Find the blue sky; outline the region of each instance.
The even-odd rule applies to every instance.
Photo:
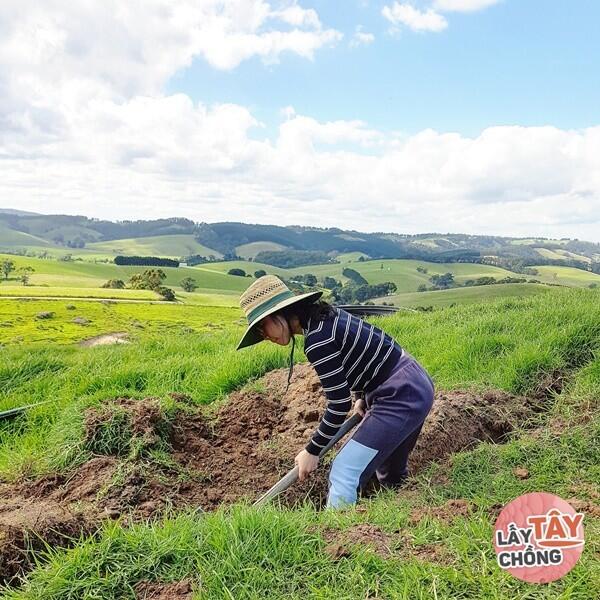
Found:
[[[415,32],[405,27],[392,35],[389,23],[382,15],[382,7],[390,2],[351,2],[320,1],[302,3],[317,10],[323,25],[343,32],[345,38],[333,47],[319,49],[312,62],[291,53],[281,53],[278,64],[266,65],[256,56],[230,71],[215,70],[201,56],[195,59],[192,66],[177,73],[168,83],[168,92],[183,92],[204,103],[232,102],[249,107],[262,122],[271,127],[280,121],[279,109],[291,105],[300,113],[325,121],[339,119],[361,119],[374,128],[412,133],[428,128],[474,136],[490,125],[556,126],[565,129],[586,127],[598,123],[600,110],[600,1],[506,0],[477,12],[448,14],[448,28],[440,32]],[[376,37],[371,44],[351,48],[349,43],[357,26]]]
[[[407,233],[444,232],[516,236],[572,237],[600,242],[600,3],[596,0],[344,0],[144,0],[143,4],[113,0],[78,2],[23,0],[19,3],[0,3],[0,174],[0,205],[40,212],[79,214],[113,220],[180,216],[200,221],[241,221]]]

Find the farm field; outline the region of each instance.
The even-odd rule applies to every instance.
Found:
[[[42,298],[51,296],[55,297],[74,298],[97,298],[129,300],[161,301],[161,297],[151,290],[119,289],[83,287],[49,286],[48,284],[39,286],[27,285],[29,286],[0,284],[0,297],[38,297]],[[60,280],[63,282],[69,282],[68,278]],[[75,277],[73,283],[78,281]]]
[[[237,304],[225,304],[224,298],[210,297],[205,302],[211,301],[212,305],[205,303],[201,306],[191,304],[122,302],[82,301],[76,299],[60,300],[49,300],[44,298],[28,300],[6,299],[0,302],[0,345],[39,343],[68,344],[108,332],[128,332],[133,339],[150,334],[167,334],[173,330],[191,332],[213,332],[238,321],[243,315]],[[36,318],[40,312],[54,312],[51,318]],[[77,323],[72,319],[85,319],[84,324]]]
[[[591,283],[597,283],[600,287],[600,275],[594,273],[571,267],[553,266],[536,266],[532,267],[539,271],[540,275],[535,277],[542,281],[550,283],[556,283],[561,285],[577,287],[586,287]]]
[[[258,269],[263,269],[268,273],[288,277],[301,274],[311,273],[318,277],[329,275],[344,283],[350,280],[341,274],[344,268],[349,267],[357,271],[371,284],[393,281],[397,286],[399,292],[415,292],[420,284],[430,284],[429,277],[434,274],[453,273],[457,282],[463,282],[469,279],[485,276],[500,278],[511,276],[520,276],[507,270],[493,266],[467,263],[435,263],[417,260],[387,259],[381,260],[335,264],[311,265],[289,269],[283,269],[259,263],[243,261],[218,262],[202,265],[202,269],[226,272],[231,268],[240,268],[252,274]],[[423,274],[415,271],[418,266],[426,267],[429,273]]]
[[[78,261],[61,261],[0,254],[0,261],[7,259],[13,261],[17,269],[23,266],[31,266],[35,271],[31,274],[29,290],[34,286],[48,286],[48,295],[53,295],[51,287],[66,287],[97,288],[110,279],[121,279],[126,282],[133,274],[143,271],[145,267],[135,266],[122,266],[113,264],[93,263]],[[216,293],[241,292],[249,285],[249,279],[228,275],[223,272],[193,267],[162,267],[167,277],[163,284],[181,291],[180,281],[186,277],[191,277],[196,280],[200,291],[205,292],[209,290]],[[14,279],[8,281],[0,280],[0,296],[4,285],[13,285],[17,283]]]
[[[415,307],[420,306],[425,307],[429,306],[438,307],[448,306],[452,304],[468,304],[501,298],[525,297],[549,292],[553,288],[536,284],[500,284],[502,285],[480,286],[421,292],[412,292],[401,294],[396,294],[373,299],[373,303],[388,302],[393,302],[396,307]]]
[[[52,401],[0,427],[0,496],[8,507],[0,516],[0,558],[6,599],[102,598],[110,600],[139,598],[144,589],[160,590],[166,598],[188,589],[187,598],[396,598],[595,599],[600,588],[600,514],[597,495],[599,440],[600,356],[600,304],[595,290],[550,288],[547,292],[525,298],[507,298],[428,313],[404,313],[373,319],[426,366],[435,380],[439,405],[453,398],[458,403],[439,424],[433,419],[417,459],[423,461],[405,490],[373,490],[354,507],[333,511],[319,509],[327,469],[322,466],[309,483],[296,484],[292,494],[258,510],[248,504],[289,469],[305,435],[297,412],[286,426],[299,434],[278,433],[271,408],[283,401],[286,412],[309,402],[322,409],[317,388],[300,351],[287,401],[283,396],[288,348],[259,343],[252,352],[234,351],[245,325],[238,309],[179,306],[87,303],[101,325],[138,320],[145,325],[129,344],[84,348],[67,342],[67,330],[32,344],[37,331],[24,332],[25,340],[0,347],[0,408],[10,408],[23,402]],[[491,541],[497,508],[520,494],[534,489],[559,494],[585,512],[586,547],[577,566],[564,579],[532,588],[498,569]],[[503,436],[478,443],[460,433],[481,429],[491,413],[505,420]],[[36,564],[15,536],[25,524],[52,540],[49,546],[37,545]],[[66,313],[49,301],[29,301],[11,309],[28,322],[37,305],[56,308],[56,323],[66,328]],[[219,437],[219,422],[229,437],[215,438],[224,444],[222,464],[217,447],[205,445],[211,430]],[[19,565],[25,570],[22,581],[12,578]],[[242,416],[253,418],[253,426],[239,426]],[[7,563],[6,543],[13,543],[11,558]],[[216,420],[206,431],[204,415]],[[34,505],[44,509],[35,518]]]
[[[243,244],[236,247],[235,251],[237,255],[243,257],[244,259],[253,258],[258,253],[264,251],[274,251],[283,250],[287,247],[282,244],[271,242],[250,242],[252,243]]]
[[[169,258],[177,258],[189,255],[198,254],[207,256],[211,254],[220,258],[222,253],[198,243],[192,234],[175,234],[173,235],[149,236],[141,238],[122,239],[90,243],[86,245],[85,254],[81,254],[78,250],[74,248],[74,255],[85,256],[89,254],[100,256],[113,257],[117,255],[157,256]]]

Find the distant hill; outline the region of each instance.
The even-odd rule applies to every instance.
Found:
[[[16,253],[35,252],[44,247],[51,255],[68,252],[82,257],[103,256],[110,260],[117,253],[141,254],[184,259],[194,255],[196,264],[205,260],[256,259],[277,266],[294,266],[335,261],[337,256],[352,254],[365,260],[382,259],[411,259],[442,263],[461,262],[482,263],[526,274],[528,267],[558,265],[600,273],[600,244],[571,239],[521,238],[431,232],[413,235],[391,232],[368,233],[332,227],[328,228],[253,224],[237,222],[198,223],[186,218],[175,218],[113,222],[76,215],[43,215],[10,209],[0,209],[0,251]]]
[[[26,215],[37,215],[41,213],[30,212],[28,211],[23,211],[18,209],[6,208],[0,208],[0,214],[11,214],[23,216]]]

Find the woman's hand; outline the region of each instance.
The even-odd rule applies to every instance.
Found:
[[[353,414],[359,413],[358,414],[362,417],[364,417],[364,415],[366,407],[366,403],[365,398],[361,396],[355,401],[354,406]]]
[[[295,462],[299,469],[298,477],[301,482],[313,471],[317,468],[319,461],[319,457],[310,453],[304,449],[295,457]]]

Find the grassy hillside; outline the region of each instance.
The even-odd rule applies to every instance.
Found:
[[[591,283],[597,283],[600,287],[600,275],[579,269],[569,267],[553,266],[533,266],[540,274],[534,278],[550,283],[556,283],[561,285],[577,287],[586,287]]]
[[[290,269],[282,269],[259,263],[244,261],[218,262],[202,265],[203,269],[225,272],[234,267],[243,269],[247,273],[253,273],[258,269],[263,269],[268,273],[289,278],[297,274],[311,273],[320,278],[329,275],[345,283],[350,280],[341,274],[344,268],[349,267],[357,271],[371,284],[393,281],[397,286],[399,292],[416,292],[420,284],[430,285],[429,277],[434,274],[453,273],[457,282],[461,282],[483,276],[491,276],[499,279],[509,276],[516,276],[512,272],[494,266],[466,263],[433,263],[425,261],[394,259],[347,263],[319,265],[312,265]],[[428,274],[419,273],[416,269],[419,265],[428,269]]]
[[[237,255],[242,257],[245,259],[252,258],[261,251],[277,251],[286,249],[285,245],[273,242],[253,242],[245,244],[239,245],[235,249]]]
[[[90,253],[111,256],[120,255],[156,256],[174,258],[197,254],[205,256],[213,255],[220,258],[223,254],[198,243],[191,234],[178,234],[174,235],[166,235],[137,238],[113,240],[86,244],[86,250]]]
[[[109,279],[115,278],[122,279],[125,283],[135,273],[143,272],[144,267],[138,266],[122,266],[113,264],[95,263],[90,263],[82,261],[61,261],[6,255],[0,254],[0,262],[5,258],[13,261],[17,269],[23,266],[31,266],[35,270],[30,279],[31,286],[98,288]],[[184,278],[189,276],[195,279],[201,291],[211,290],[217,292],[242,292],[249,284],[249,279],[228,275],[223,271],[189,267],[162,267],[166,275],[165,285],[180,290],[180,281]],[[13,285],[17,282],[13,279],[10,283],[0,280],[0,295],[2,292],[2,286],[6,284]],[[52,295],[52,290],[48,287],[48,295]],[[14,279],[16,273],[11,273]]]
[[[58,300],[39,299],[26,301],[5,299],[0,304],[0,347],[35,343],[38,350],[42,342],[47,345],[68,344],[108,332],[121,331],[129,332],[134,339],[155,335],[169,334],[173,332],[185,332],[189,335],[203,331],[210,332],[228,327],[242,319],[243,315],[235,298],[235,305],[230,296],[213,296],[200,299],[203,306],[166,303],[140,304],[129,302],[104,303],[100,301],[84,301],[80,299]],[[51,319],[40,319],[36,316],[43,311],[54,313]],[[82,316],[87,322],[81,325],[72,320]],[[0,393],[0,405],[3,398]]]
[[[198,586],[194,598],[221,600],[267,598],[353,600],[357,598],[512,600],[516,598],[596,600],[600,584],[600,520],[591,509],[585,509],[586,544],[580,563],[564,578],[546,586],[524,584],[498,569],[491,541],[497,508],[524,492],[541,490],[593,504],[597,489],[600,448],[600,304],[593,290],[557,289],[536,296],[451,308],[427,314],[402,313],[375,321],[407,348],[431,373],[438,389],[468,388],[481,391],[493,387],[519,394],[537,393],[560,375],[563,379],[563,391],[548,396],[546,408],[527,428],[518,429],[504,445],[484,443],[473,450],[459,453],[443,469],[434,466],[413,481],[413,489],[383,492],[346,510],[316,512],[310,503],[295,511],[274,506],[257,509],[241,504],[211,513],[175,513],[160,520],[128,527],[122,522],[107,523],[99,535],[80,540],[72,550],[49,550],[48,561],[28,575],[20,589],[5,590],[4,598],[15,600],[78,598],[135,599],[134,586],[142,580],[172,582],[186,579]],[[82,458],[83,408],[118,395],[165,397],[172,390],[189,394],[195,403],[209,403],[266,371],[285,365],[287,349],[260,343],[253,352],[235,352],[234,345],[244,325],[231,323],[218,335],[186,334],[177,329],[154,335],[150,330],[133,345],[84,349],[52,346],[31,351],[27,346],[5,348],[0,366],[0,391],[4,407],[52,397],[54,404],[37,409],[15,429],[0,429],[0,472],[4,478],[63,469]],[[361,544],[340,557],[327,550],[326,536],[360,526],[377,529],[390,538],[389,553]],[[441,509],[449,499],[468,504],[470,510],[445,514]],[[516,476],[516,467],[527,470],[527,477]]]
[[[550,291],[552,287],[533,284],[501,284],[503,285],[481,286],[422,292],[413,292],[391,295],[371,300],[376,303],[381,302],[393,302],[396,307],[425,307],[429,306],[438,307],[448,306],[452,304],[469,304],[494,300],[501,298],[517,298],[546,293]]]
[[[4,223],[0,222],[0,250],[4,248],[7,249],[14,247],[25,247],[32,248],[36,250],[45,249],[53,249],[57,248],[54,244],[46,240],[24,232],[14,230],[6,226]]]

